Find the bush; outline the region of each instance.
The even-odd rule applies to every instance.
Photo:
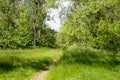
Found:
[[[120,51],[120,17],[119,15],[120,11],[119,6],[120,8],[120,1],[118,0],[107,0],[107,2],[103,0],[96,0],[98,1],[92,0],[87,0],[89,1],[85,2],[83,6],[79,7],[76,9],[72,9],[72,12],[68,14],[68,20],[66,21],[61,29],[61,33],[60,31],[58,38],[60,43],[61,43],[65,46],[69,46],[75,43],[84,45],[89,46],[100,49],[103,49],[114,52],[115,55],[118,51]]]
[[[94,64],[101,65],[105,64],[108,65],[113,65],[114,63],[112,55],[112,52],[108,52],[103,50],[99,50],[88,47],[87,48],[85,47],[74,47],[76,46],[69,48],[64,52],[63,57],[62,57],[60,62],[67,64],[77,64],[75,63],[81,64],[85,64],[90,65]]]

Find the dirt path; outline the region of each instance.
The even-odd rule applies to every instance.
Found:
[[[33,75],[30,80],[45,80],[45,78],[49,72],[49,70],[53,64],[54,63],[51,64],[45,68],[42,72],[39,72]]]
[[[42,72],[33,76],[32,79],[29,80],[45,80],[46,75],[50,72],[48,71],[42,71]]]

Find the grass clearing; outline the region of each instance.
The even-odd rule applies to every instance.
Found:
[[[116,61],[113,61],[113,59],[112,52],[108,52],[103,50],[99,50],[90,48],[82,48],[76,47],[78,48],[70,48],[65,51],[64,52],[63,56],[62,57],[55,66],[51,69],[49,74],[46,79],[47,80],[57,80],[55,79],[60,80],[119,80],[120,78],[120,54],[116,55]]]
[[[38,49],[24,50],[0,50],[0,80],[29,80],[31,76],[34,72],[42,70],[46,66],[51,62],[54,60],[59,59],[59,58],[62,54],[62,51],[58,49],[42,48]]]

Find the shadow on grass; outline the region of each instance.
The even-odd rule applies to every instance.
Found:
[[[32,68],[37,71],[37,70],[41,70],[45,69],[46,66],[50,64],[53,60],[50,58],[47,57],[39,60],[35,59],[37,60],[31,60],[23,64],[24,69],[25,68],[29,67]]]
[[[117,55],[115,56],[119,58],[114,61],[113,58],[113,56],[111,52],[103,51],[105,50],[100,50],[89,48],[80,48],[82,49],[78,48],[72,48],[74,49],[69,49],[65,51],[62,58],[61,59],[58,63],[59,65],[59,63],[68,64],[77,64],[75,63],[79,64],[92,65],[97,65],[102,67],[106,67],[111,69],[112,68],[120,65],[120,56]]]
[[[50,62],[52,62],[52,59],[47,57],[46,58],[38,59],[24,59],[17,57],[14,56],[7,58],[8,57],[4,58],[0,58],[0,70],[3,70],[1,71],[6,72],[14,70],[21,67],[24,68],[31,68],[37,71],[39,70],[43,70],[47,65],[49,65]]]
[[[0,64],[0,69],[3,71],[9,71],[14,69],[16,67],[10,64],[5,62],[6,63],[2,62]]]

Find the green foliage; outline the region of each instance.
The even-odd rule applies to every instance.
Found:
[[[20,47],[22,48],[26,47],[29,42],[30,44],[30,37],[31,33],[29,32],[30,30],[29,31],[28,20],[27,13],[25,7],[26,6],[20,5],[19,4],[19,8],[15,10],[13,4],[8,1],[9,0],[3,0],[5,1],[1,1],[5,4],[1,5],[1,10],[0,10],[2,14],[1,16],[2,18],[0,24],[0,29],[1,27],[0,31],[1,29],[0,33],[1,37],[0,35],[0,47],[3,48],[16,48]],[[6,12],[3,11],[5,10]],[[0,4],[2,4],[1,2]],[[20,13],[17,13],[18,12]]]
[[[41,35],[39,40],[38,41],[38,45],[43,46],[52,47],[53,48],[57,47],[55,35],[56,33],[57,32],[51,29],[46,27],[45,29],[44,27],[42,31],[41,29]]]
[[[65,23],[61,29],[61,32],[57,35],[61,35],[62,36],[58,36],[59,42],[62,43],[62,42],[67,46],[74,44],[83,45],[91,46],[95,48],[105,49],[111,51],[115,52],[116,54],[120,49],[120,45],[119,47],[120,41],[120,33],[119,35],[120,27],[120,15],[119,17],[120,9],[120,1],[118,0],[106,0],[108,1],[100,0],[90,0],[86,1],[83,1],[84,3],[85,4],[81,7],[75,8],[77,9],[72,9],[72,10],[70,14],[68,14],[68,19]],[[82,2],[80,3],[83,4]]]
[[[47,6],[44,6],[45,2],[41,0],[39,1],[37,0],[39,4],[37,7],[38,7],[38,9],[36,8],[34,0],[25,0],[20,2],[14,1],[14,2],[10,0],[0,0],[0,48],[9,48],[13,49],[22,48],[29,48],[29,47],[34,45],[34,40],[36,40],[37,41],[37,44],[36,46],[44,46],[51,47],[54,45],[55,41],[54,34],[55,32],[52,30],[45,28],[44,22],[46,15],[46,11],[45,13],[46,8],[45,7]],[[37,9],[37,13],[35,16],[35,11]],[[35,33],[34,26],[36,30],[36,35]],[[46,36],[50,38],[49,39],[47,38],[46,37]],[[46,41],[43,41],[43,37],[44,39]],[[46,32],[47,30],[48,32],[48,33]],[[49,32],[50,34],[50,35],[48,34]],[[44,27],[44,31],[43,29]],[[53,42],[53,45],[52,44]]]
[[[97,32],[97,38],[95,38],[95,43],[96,47],[104,49],[115,52],[116,54],[119,50],[120,52],[120,34],[119,36],[120,28],[120,24],[119,26],[120,22],[120,21],[115,21],[112,23],[111,24],[105,21],[100,21],[99,26],[100,24],[100,26]]]

